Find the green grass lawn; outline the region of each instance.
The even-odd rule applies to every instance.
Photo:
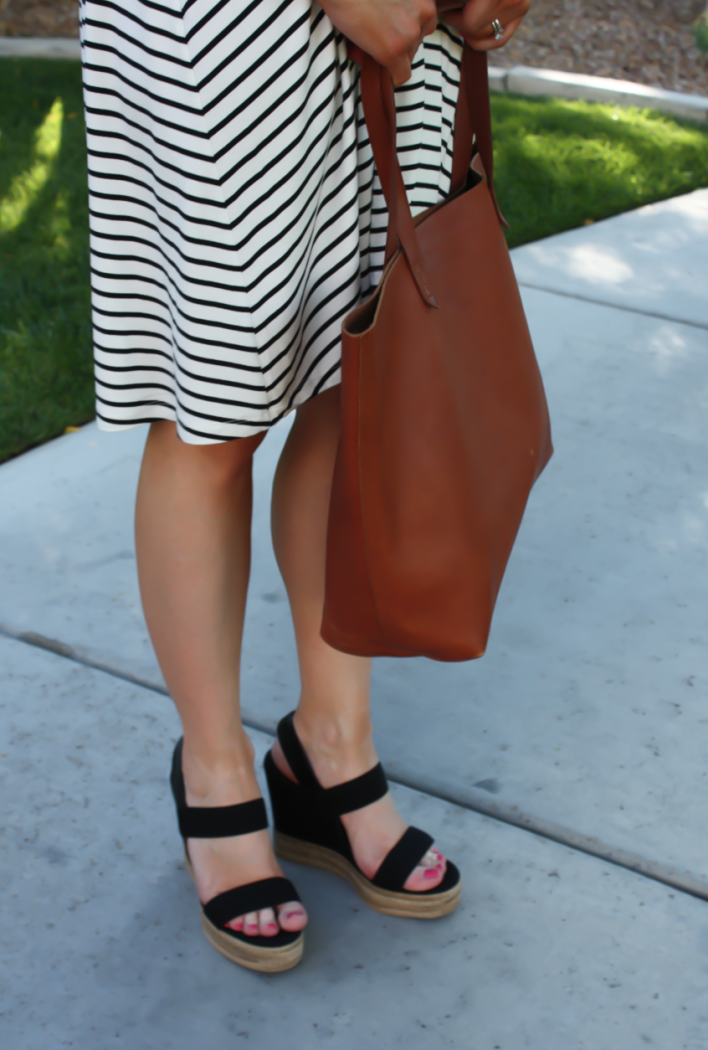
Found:
[[[620,213],[652,202],[708,186],[708,132],[694,125],[681,123],[656,112],[561,100],[540,100],[498,95],[492,98],[495,138],[495,177],[500,205],[511,225],[507,240],[512,247]]]
[[[0,461],[93,417],[85,145],[79,64],[70,61],[0,59]],[[511,247],[708,184],[708,132],[652,113],[580,103],[493,96],[498,197],[511,227],[508,237]]]
[[[0,59],[0,460],[63,431],[64,427],[89,421],[94,415],[92,381],[85,138],[79,64],[75,62]]]

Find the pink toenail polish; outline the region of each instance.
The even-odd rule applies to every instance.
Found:
[[[436,878],[439,874],[436,869],[426,869],[424,876],[427,878]]]

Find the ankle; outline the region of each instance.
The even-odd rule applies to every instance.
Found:
[[[311,757],[320,757],[334,763],[374,764],[376,760],[376,753],[374,748],[371,723],[368,711],[351,713],[327,712],[311,711],[306,705],[301,703],[294,716],[295,729],[304,748]]]
[[[185,734],[182,757],[182,768],[189,804],[215,805],[230,804],[224,797],[232,795],[231,803],[240,800],[241,796],[258,797],[259,793],[254,768],[255,750],[248,736],[242,730],[229,739],[222,739],[216,744],[207,744],[203,741],[194,741]]]

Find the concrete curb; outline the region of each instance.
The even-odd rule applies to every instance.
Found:
[[[532,97],[555,97],[652,109],[699,123],[708,123],[708,97],[653,88],[627,81],[520,66],[509,69],[490,66],[489,71],[490,86],[492,91]],[[66,38],[0,38],[0,57],[80,59],[81,51],[79,40]]]
[[[0,37],[0,57],[29,58],[52,58],[80,60],[81,54],[80,40],[73,38],[40,38],[18,37]]]
[[[493,91],[533,97],[546,96],[655,109],[684,119],[708,124],[708,98],[700,96],[647,87],[633,82],[520,66],[509,68],[489,67],[490,87]]]

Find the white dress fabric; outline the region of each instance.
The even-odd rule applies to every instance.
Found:
[[[175,420],[183,441],[210,444],[263,431],[305,400],[340,382],[341,320],[378,283],[383,259],[386,213],[359,100],[358,67],[347,60],[346,43],[316,2],[296,0],[80,0],[80,11],[89,165],[92,291],[98,424],[112,431],[159,419]],[[418,50],[411,80],[396,92],[399,156],[414,213],[436,203],[449,192],[453,128],[461,49],[455,34],[440,27]]]

